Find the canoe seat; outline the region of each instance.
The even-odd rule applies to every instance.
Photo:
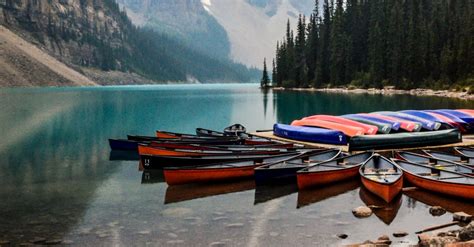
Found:
[[[443,180],[452,179],[465,178],[464,176],[458,176],[454,177],[448,177],[438,178],[438,180]]]
[[[391,175],[389,176],[394,175],[402,175],[402,173],[364,173],[364,175],[369,176],[379,176],[383,175],[386,176]]]
[[[371,173],[377,173],[375,174],[382,173],[395,173],[396,171],[395,169],[391,168],[365,168],[364,170],[364,174]]]

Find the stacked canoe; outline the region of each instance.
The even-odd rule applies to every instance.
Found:
[[[462,141],[462,134],[474,133],[474,110],[461,109],[455,110],[441,109],[439,110],[414,110],[392,111],[383,111],[368,113],[349,114],[337,116],[327,115],[314,115],[295,120],[290,125],[280,124],[275,124],[273,128],[274,135],[289,139],[301,141],[337,145],[349,145],[349,149],[353,151],[376,149],[386,149],[429,146],[456,143]]]

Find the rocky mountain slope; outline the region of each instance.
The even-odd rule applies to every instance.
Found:
[[[45,52],[78,72],[92,76],[96,79],[100,80],[107,76],[111,71],[131,75],[139,75],[157,81],[249,81],[253,76],[249,70],[240,65],[218,60],[190,49],[181,42],[164,34],[160,34],[146,29],[136,28],[128,18],[126,13],[122,12],[115,0],[51,0],[47,1],[27,0],[0,0],[0,25],[12,31],[26,41],[38,47]],[[3,60],[9,62],[16,62],[4,56]],[[102,82],[113,83],[108,78]],[[128,82],[119,82],[127,84],[136,82],[132,80]],[[40,85],[41,83],[30,81],[31,84]],[[103,71],[103,75],[97,75],[97,71]],[[15,84],[17,79],[13,78],[11,84]],[[50,81],[54,78],[44,78],[45,81]],[[20,53],[16,57],[25,55]]]

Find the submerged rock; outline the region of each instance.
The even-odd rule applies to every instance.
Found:
[[[346,234],[338,234],[337,237],[343,239],[345,239],[349,236]]]
[[[445,214],[446,213],[446,209],[445,209],[440,206],[432,206],[429,210],[430,214],[434,216],[440,216]]]
[[[44,243],[47,245],[57,245],[62,243],[62,239],[51,239],[53,240],[49,240]]]
[[[371,216],[373,212],[372,211],[369,207],[364,206],[360,206],[352,210],[353,215],[359,218],[362,218]]]
[[[395,237],[403,237],[408,235],[408,233],[403,231],[396,231],[398,232],[394,232],[392,235]]]
[[[210,244],[209,243],[209,247],[222,247],[226,246],[226,244],[222,242],[214,242]]]

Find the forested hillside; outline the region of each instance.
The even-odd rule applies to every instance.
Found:
[[[80,72],[90,69],[105,71],[117,71],[136,74],[155,81],[164,81],[237,82],[255,80],[257,71],[248,69],[242,65],[213,58],[189,48],[180,42],[164,34],[159,34],[151,30],[135,27],[128,18],[126,13],[120,9],[115,0],[55,0],[47,1],[25,0],[5,0],[0,2],[0,24],[20,35],[23,39],[36,45],[59,60]]]
[[[300,15],[296,31],[292,31],[288,22],[286,37],[276,45],[277,54],[273,64],[273,85],[287,87],[333,87],[351,85],[358,87],[374,87],[393,86],[404,89],[419,87],[440,89],[449,88],[474,87],[474,6],[470,0],[435,0],[431,1],[419,0],[338,0],[334,1],[324,0],[322,14],[317,7],[308,19]],[[320,4],[316,1],[316,7]]]

